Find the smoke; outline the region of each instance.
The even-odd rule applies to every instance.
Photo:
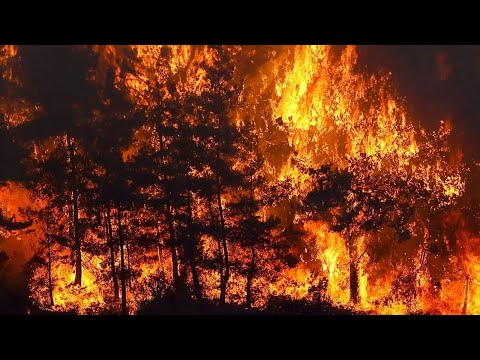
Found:
[[[453,72],[452,68],[449,64],[448,57],[448,53],[445,51],[441,51],[436,54],[436,59],[437,69],[440,80],[444,81],[451,77]]]

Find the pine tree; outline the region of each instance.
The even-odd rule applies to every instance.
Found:
[[[102,88],[103,106],[99,106],[97,114],[92,120],[88,127],[84,127],[84,136],[91,140],[86,147],[86,151],[93,164],[94,171],[88,176],[94,185],[87,198],[91,209],[97,213],[100,220],[97,224],[103,229],[99,231],[105,235],[109,251],[110,274],[112,279],[114,292],[114,299],[118,299],[119,295],[118,277],[120,278],[122,314],[128,314],[127,299],[127,283],[130,278],[130,272],[128,266],[128,236],[127,229],[129,225],[127,213],[133,209],[134,197],[134,190],[132,186],[132,175],[131,166],[123,159],[123,151],[131,143],[133,131],[138,124],[131,104],[127,99],[125,91],[115,86],[114,69],[110,68],[107,72]],[[117,245],[120,251],[120,272],[117,271],[115,263]],[[123,72],[127,71],[129,63],[127,58],[124,65]],[[113,224],[116,224],[116,235],[113,229]]]
[[[222,200],[226,194],[235,191],[240,185],[242,177],[241,173],[234,169],[237,152],[237,145],[240,140],[240,134],[231,117],[233,110],[239,105],[239,96],[241,89],[241,84],[234,84],[234,65],[229,61],[229,49],[224,47],[211,47],[212,62],[204,61],[200,66],[205,70],[207,86],[201,94],[191,97],[192,113],[197,125],[196,133],[201,147],[199,154],[202,158],[203,167],[209,169],[204,173],[203,194],[207,195],[209,205],[216,204],[216,213],[212,211],[215,218],[215,236],[221,245],[219,256],[221,274],[220,279],[220,304],[225,304],[228,283],[230,276],[230,265],[227,222],[225,211],[225,205]]]
[[[263,157],[259,150],[258,145],[259,140],[253,125],[247,117],[240,128],[241,141],[239,151],[239,162],[236,164],[240,169],[243,178],[241,190],[229,206],[234,225],[229,230],[229,238],[238,243],[248,256],[240,258],[239,266],[247,281],[245,291],[246,296],[245,305],[249,309],[255,300],[253,294],[252,287],[254,279],[261,271],[266,261],[272,263],[275,259],[269,258],[265,261],[259,253],[267,248],[272,247],[275,240],[273,230],[279,226],[279,219],[265,214],[271,189],[266,184],[266,180],[263,173]]]
[[[82,241],[83,231],[79,211],[83,181],[82,172],[86,170],[82,161],[82,145],[89,140],[82,138],[80,130],[85,123],[98,100],[97,93],[98,87],[95,81],[90,77],[91,70],[96,67],[96,57],[88,48],[71,46],[19,46],[18,55],[21,61],[21,73],[23,94],[33,102],[40,105],[42,109],[38,116],[16,128],[16,133],[23,141],[33,145],[30,149],[42,144],[49,148],[55,147],[54,152],[62,152],[58,156],[61,161],[62,166],[57,169],[57,175],[62,176],[66,174],[66,181],[70,198],[72,233],[73,243],[72,247],[75,257],[75,285],[82,285]],[[60,191],[64,191],[63,185]]]

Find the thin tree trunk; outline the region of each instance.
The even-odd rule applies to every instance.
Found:
[[[221,285],[223,282],[223,273],[224,265],[222,251],[221,249],[222,245],[221,240],[219,236],[215,236],[215,237],[217,241],[218,257],[220,280]],[[208,197],[208,206],[211,219],[212,226],[215,228],[217,227],[214,216],[210,197]]]
[[[179,263],[179,276],[180,274],[179,283],[179,289],[181,292],[182,297],[183,295],[187,294],[187,286],[188,270],[189,262],[181,261]],[[184,259],[186,255],[184,253],[180,252],[180,259]]]
[[[359,300],[359,293],[358,274],[354,248],[354,241],[352,236],[348,241],[349,253],[349,257],[350,263],[349,261],[350,281],[350,301],[354,304],[358,304]]]
[[[189,242],[191,242],[191,238],[186,241],[190,243],[187,246],[186,252],[187,258],[188,263],[192,277],[194,288],[194,293],[197,300],[197,301],[201,301],[203,297],[202,294],[201,284],[200,284],[198,272],[196,266],[195,258],[194,254],[193,245]]]
[[[163,285],[165,281],[165,273],[163,261],[163,251],[159,242],[157,245],[157,254],[159,265],[159,282],[158,287],[159,289],[164,286]]]
[[[121,220],[122,218],[120,206],[118,206],[117,210],[118,232],[118,236],[120,241],[121,263],[121,274],[120,279],[121,277],[122,299],[122,315],[128,315],[127,303],[126,292],[126,274],[125,263],[124,246],[124,242],[122,230]]]
[[[161,257],[160,252],[160,244],[157,244],[157,255],[159,267],[159,275],[161,271],[163,269]]]
[[[162,184],[164,189],[165,195],[165,212],[167,220],[170,239],[169,240],[169,246],[171,254],[172,262],[172,273],[174,288],[176,292],[179,290],[180,284],[178,257],[176,247],[176,241],[175,230],[173,222],[173,218],[171,208],[172,203],[170,197],[169,189],[166,180],[166,176],[162,170]],[[158,133],[160,141],[160,149],[163,153],[164,148],[163,139],[160,129],[156,128]],[[163,166],[164,159],[162,155],[161,161]]]
[[[71,166],[72,178],[72,192],[73,214],[73,218],[74,246],[73,246],[75,253],[75,277],[74,284],[81,286],[82,280],[82,269],[81,246],[81,241],[79,231],[79,219],[78,200],[77,177],[77,172],[76,167],[74,146],[68,130],[66,134],[67,138],[67,144]]]
[[[53,289],[52,283],[51,268],[52,261],[51,254],[50,236],[49,231],[49,220],[47,216],[46,226],[47,224],[46,235],[48,251],[48,272],[49,292],[51,306],[54,306]]]
[[[180,295],[183,296],[188,292],[186,287],[187,283],[187,276],[189,263],[183,260],[187,258],[187,256],[185,253],[186,249],[184,243],[182,248],[178,248],[179,255],[178,256],[178,266],[179,276],[177,289],[178,289]],[[175,206],[172,206],[173,210],[172,217],[176,218],[180,217]]]
[[[203,297],[202,292],[201,286],[199,280],[198,272],[196,268],[195,263],[192,261],[190,261],[190,269],[191,271],[194,284],[194,288],[195,296],[197,301],[201,301]]]
[[[180,281],[179,271],[178,256],[176,246],[176,241],[175,230],[173,222],[173,218],[169,201],[167,201],[166,208],[166,214],[169,232],[169,246],[171,254],[172,264],[172,273],[174,286],[175,290],[179,290],[179,279]]]
[[[163,255],[163,249],[161,245],[161,240],[160,236],[161,230],[161,226],[159,222],[158,224],[158,230],[159,236],[157,244],[157,253],[159,268],[159,282],[158,286],[159,290],[164,285],[165,281],[165,273]]]
[[[468,274],[466,277],[466,280],[464,294],[464,302],[462,311],[462,315],[466,315],[467,314],[469,298],[469,288],[470,278]]]
[[[196,250],[194,241],[192,241],[192,237],[197,235],[190,233],[188,235],[189,239],[187,239],[187,248],[188,246],[187,253],[191,272],[194,285],[194,291],[197,301],[201,301],[203,296],[202,295],[202,291],[196,266]],[[191,204],[191,196],[190,191],[191,190],[187,189],[188,209],[188,219],[190,228],[192,227],[193,221],[193,214]]]
[[[223,250],[224,258],[225,269],[223,277],[221,280],[220,304],[225,304],[226,295],[228,282],[230,275],[230,267],[229,260],[227,243],[225,233],[225,224],[223,212],[223,208],[221,202],[221,188],[219,176],[217,174],[217,201],[219,209],[220,219],[220,226],[221,224],[220,232]]]
[[[246,307],[250,309],[252,302],[252,294],[251,289],[253,280],[255,273],[256,262],[255,251],[255,243],[252,238],[250,246],[251,254],[251,259],[250,268],[247,275],[246,292]],[[250,199],[253,204],[254,200],[253,175],[250,175]],[[253,213],[249,216],[254,216],[255,214]]]
[[[127,266],[128,286],[131,291],[131,271],[130,252],[129,235],[128,225],[125,228],[125,241],[127,260]],[[128,223],[128,217],[126,217],[127,225]]]
[[[253,279],[255,274],[256,263],[255,249],[253,241],[250,248],[251,250],[251,257],[250,268],[248,272],[247,278],[246,289],[246,308],[250,308],[252,304],[252,291],[251,291]]]
[[[221,279],[220,290],[220,299],[219,301],[221,305],[225,304],[226,295],[228,283],[230,275],[230,268],[228,252],[228,248],[226,239],[225,228],[225,223],[222,204],[221,203],[221,185],[220,176],[217,169],[216,179],[217,193],[217,204],[219,209],[220,221],[220,236],[221,238],[224,256],[225,272]],[[217,140],[216,147],[216,160],[218,165],[220,158],[220,145]]]
[[[113,281],[114,291],[114,299],[119,301],[119,288],[118,281],[115,264],[115,252],[111,221],[110,208],[108,207],[106,212],[107,216],[106,215],[107,225],[108,243],[110,251],[110,260],[111,276]]]

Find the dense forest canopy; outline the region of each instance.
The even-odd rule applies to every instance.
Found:
[[[352,46],[21,46],[3,46],[0,51],[0,156],[3,166],[0,181],[0,279],[27,278],[30,309],[93,314],[116,313],[133,314],[166,297],[177,300],[261,310],[281,301],[300,301],[377,314],[438,313],[480,313],[479,260],[478,202],[471,195],[476,167],[450,139],[454,130],[449,120],[441,120],[436,131],[427,131],[407,111],[406,100],[397,94],[389,72],[374,74],[358,70],[356,47]]]

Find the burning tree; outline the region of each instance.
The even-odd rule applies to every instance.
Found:
[[[42,111],[35,119],[21,125],[17,130],[24,139],[31,144],[30,150],[35,154],[35,146],[44,145],[52,155],[56,157],[57,163],[55,178],[64,176],[64,181],[59,181],[58,193],[70,197],[69,201],[71,208],[71,232],[75,257],[75,284],[82,285],[82,258],[81,245],[83,236],[81,222],[79,213],[80,209],[79,199],[82,188],[85,184],[85,175],[83,166],[81,145],[89,140],[82,137],[82,130],[97,101],[96,97],[97,87],[94,81],[89,80],[89,71],[95,67],[95,58],[92,53],[81,48],[52,46],[24,46],[18,48],[18,55],[21,60],[21,75],[23,87],[25,94],[32,102],[41,106]],[[45,154],[40,154],[40,161],[46,159]]]
[[[4,164],[12,164],[13,173],[3,173],[0,181],[22,182],[35,202],[27,205],[29,218],[12,215],[7,202],[0,207],[0,228],[29,232],[29,239],[38,245],[29,276],[31,297],[38,306],[62,311],[74,310],[80,313],[116,312],[134,313],[141,302],[164,296],[168,288],[175,292],[175,300],[264,307],[272,295],[317,301],[311,294],[320,289],[321,299],[360,310],[396,313],[419,311],[458,312],[460,302],[464,312],[475,311],[476,235],[470,210],[475,206],[464,202],[466,166],[448,140],[452,127],[444,121],[438,131],[429,134],[409,117],[404,100],[396,95],[389,73],[368,74],[356,68],[357,54],[354,47],[306,46],[141,46],[3,47],[0,53],[1,89],[0,155]]]

